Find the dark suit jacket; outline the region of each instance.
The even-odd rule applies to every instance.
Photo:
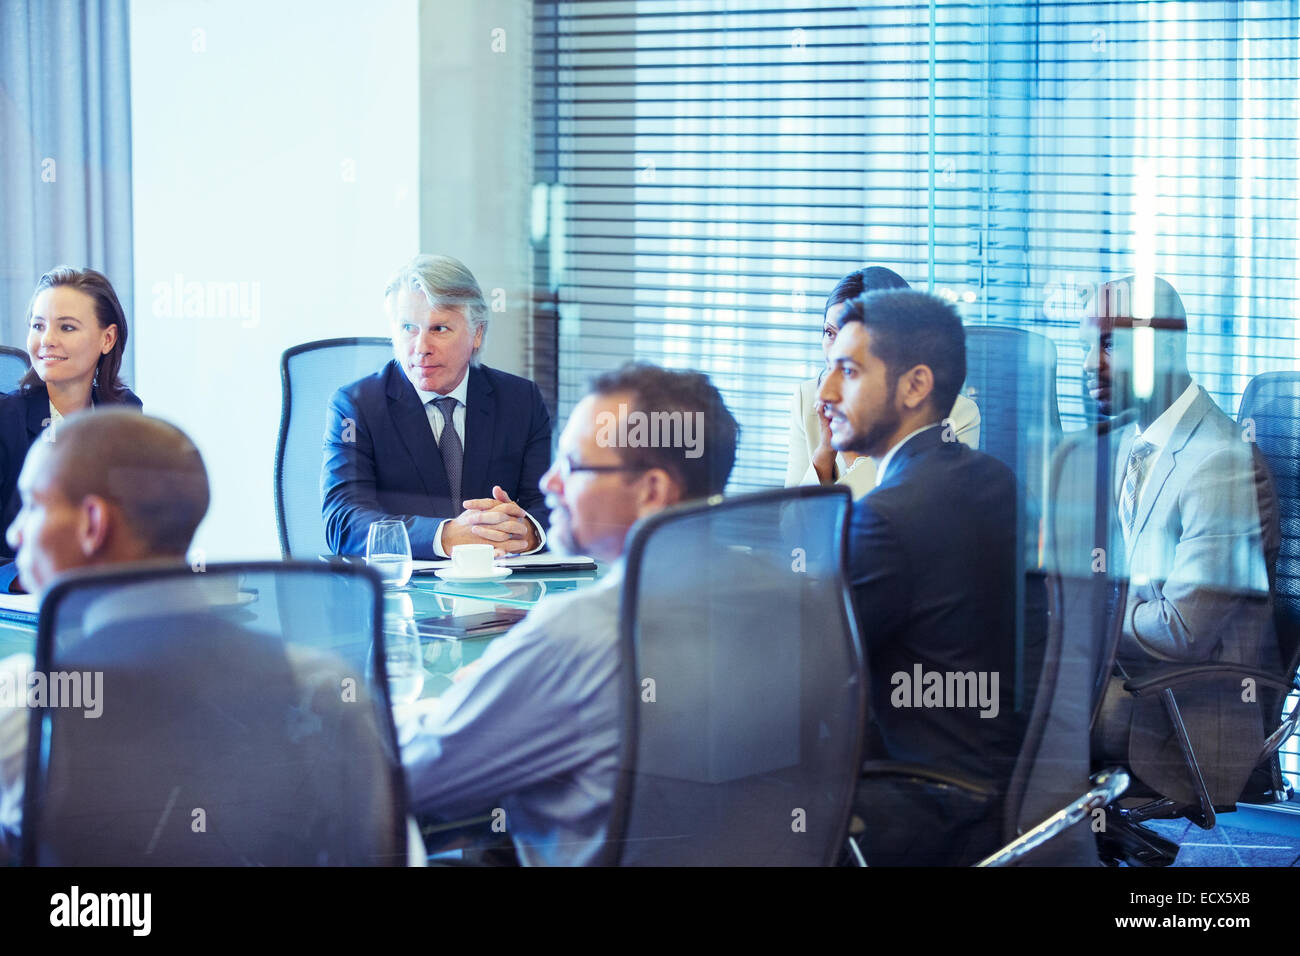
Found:
[[[371,522],[393,516],[405,522],[415,559],[435,558],[434,540],[440,521],[460,515],[462,503],[450,501],[450,489],[439,449],[420,398],[395,359],[378,372],[338,390],[330,401],[321,484],[326,537],[332,551],[342,554],[364,554]],[[499,485],[545,529],[549,515],[538,483],[551,463],[551,421],[537,385],[531,381],[483,366],[469,367],[461,499],[490,498],[494,485]]]
[[[49,422],[50,412],[48,392],[43,384],[0,395],[0,500],[3,504],[2,525],[0,529],[0,562],[13,561],[14,553],[2,539],[21,507],[21,501],[16,489],[17,481],[28,451]],[[122,405],[140,408],[143,402],[128,389]],[[98,387],[92,390],[92,405],[103,404]]]
[[[1017,484],[1011,471],[1001,462],[955,441],[943,441],[943,428],[932,428],[909,439],[896,452],[881,485],[855,503],[850,535],[850,582],[868,665],[874,726],[868,731],[866,757],[915,763],[976,778],[998,792],[1004,788],[1018,754],[1022,728],[1013,706],[1016,621]],[[896,674],[914,675],[918,663],[924,672],[998,674],[998,716],[982,717],[978,706],[895,707]]]

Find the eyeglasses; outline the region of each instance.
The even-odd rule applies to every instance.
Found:
[[[568,456],[561,456],[556,463],[560,478],[566,481],[575,472],[613,473],[618,472],[642,472],[648,470],[645,465],[591,465],[576,463]]]

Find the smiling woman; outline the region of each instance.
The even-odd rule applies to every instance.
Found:
[[[41,276],[28,308],[26,345],[33,366],[15,391],[0,396],[0,498],[2,530],[10,526],[21,505],[15,485],[29,448],[47,427],[53,429],[66,416],[91,406],[114,405],[141,407],[141,401],[120,380],[120,370],[128,332],[126,316],[108,278],[95,270],[59,266]],[[12,584],[12,568],[0,568],[0,590]],[[14,555],[6,542],[0,541],[0,561],[11,562]]]

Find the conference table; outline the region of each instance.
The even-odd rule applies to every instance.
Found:
[[[385,630],[389,632],[395,619],[404,619],[409,615],[417,622],[433,618],[471,618],[506,607],[526,612],[546,597],[568,593],[592,585],[604,570],[594,571],[516,571],[509,577],[497,582],[482,584],[451,583],[430,575],[413,576],[408,587],[385,592]],[[419,699],[440,696],[455,680],[460,670],[481,658],[493,641],[509,629],[504,627],[489,634],[452,640],[429,636],[420,628],[424,677]],[[390,676],[395,705],[402,696],[398,689],[398,681]]]
[[[515,608],[526,612],[547,596],[571,592],[593,584],[604,569],[593,571],[515,570],[511,576],[500,581],[482,584],[450,583],[430,574],[414,575],[407,587],[385,591],[385,632],[399,620],[411,619],[418,622],[433,618],[467,618],[500,608]],[[418,697],[439,697],[455,680],[458,671],[479,659],[495,639],[505,632],[505,628],[482,636],[451,640],[420,634],[420,647],[424,674]],[[16,653],[35,654],[36,621],[0,618],[0,659]]]
[[[480,659],[492,642],[507,632],[508,627],[481,636],[450,639],[428,636],[418,623],[428,619],[469,618],[506,608],[527,612],[545,597],[571,592],[592,585],[605,570],[515,570],[511,576],[495,582],[478,584],[452,583],[430,574],[417,574],[406,587],[384,591],[384,627],[387,646],[390,632],[399,633],[413,623],[419,636],[420,675],[413,683],[411,671],[396,675],[391,644],[387,651],[390,693],[397,715],[403,705],[418,699],[438,697],[454,684],[460,671]],[[501,838],[487,828],[488,816],[454,821],[420,821],[420,829],[428,849],[457,857],[463,852],[481,851],[489,855],[500,852]],[[35,654],[37,627],[35,619],[10,612],[0,612],[0,660],[14,653]]]

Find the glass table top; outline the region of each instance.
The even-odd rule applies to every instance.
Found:
[[[385,631],[391,630],[395,619],[406,618],[413,621],[451,616],[459,618],[503,608],[519,609],[526,612],[545,597],[570,592],[595,583],[600,572],[516,572],[502,581],[483,584],[451,584],[432,575],[414,577],[406,588],[385,590]],[[459,669],[480,658],[495,639],[505,632],[504,628],[493,633],[456,640],[419,636],[423,675],[413,672],[409,676],[421,685],[418,694],[421,698],[438,696],[451,686]],[[16,653],[35,654],[36,625],[0,618],[0,659]],[[409,695],[414,688],[408,683],[406,695],[398,693],[400,687],[390,679],[395,698]],[[387,658],[393,657],[391,646]]]

